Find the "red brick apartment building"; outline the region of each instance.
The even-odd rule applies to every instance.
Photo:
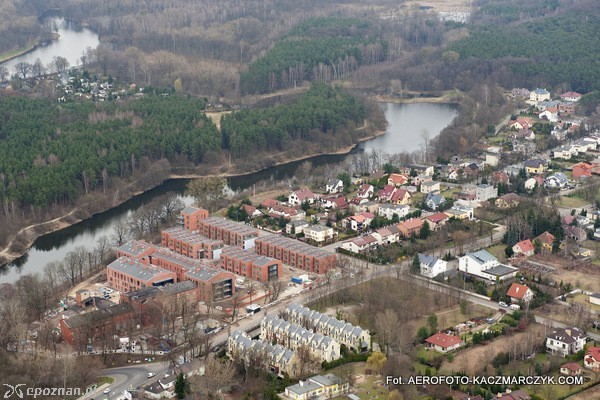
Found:
[[[203,302],[217,301],[232,296],[235,292],[235,275],[230,272],[201,267],[198,268],[187,270],[184,275],[185,280],[191,281],[195,283],[198,289],[198,300]]]
[[[121,301],[128,303],[133,307],[135,317],[141,322],[144,327],[158,323],[162,324],[162,317],[155,312],[151,312],[154,305],[164,304],[178,302],[181,304],[186,303],[192,305],[196,305],[199,300],[198,297],[199,292],[195,283],[191,281],[185,281],[158,287],[147,287],[121,294]]]
[[[221,265],[222,269],[262,282],[267,282],[279,278],[282,273],[282,261],[264,256],[243,249],[230,247],[223,250],[221,254]]]
[[[208,259],[219,259],[221,251],[224,245],[224,241],[206,238],[198,234],[179,227],[175,227],[161,231],[161,245],[177,253],[195,259],[205,258]]]
[[[143,287],[164,285],[177,282],[177,275],[173,272],[167,270],[156,266],[150,265],[138,260],[125,257],[121,257],[116,260],[107,266],[106,270],[108,285],[118,291],[125,292],[139,289]]]
[[[191,231],[197,231],[199,228],[200,221],[204,219],[209,217],[209,213],[207,210],[191,206],[188,206],[182,210],[178,218],[182,228]]]
[[[296,240],[273,234],[255,239],[255,252],[260,255],[275,258],[282,261],[285,264],[313,273],[323,274],[329,269],[335,266],[336,255],[327,251],[317,248]]]
[[[191,269],[202,268],[214,269],[217,270],[217,267],[209,264],[207,260],[193,259],[176,253],[168,249],[160,248],[150,256],[150,263],[153,265],[172,272],[176,274],[177,281],[181,281],[185,280],[185,272]]]
[[[253,248],[254,242],[258,235],[258,231],[255,229],[244,224],[217,217],[209,217],[199,221],[199,231],[198,233],[211,239],[222,240],[225,244],[233,246],[239,246],[245,249]]]
[[[111,338],[121,330],[126,330],[129,324],[133,322],[134,315],[134,311],[129,303],[121,303],[105,309],[101,309],[83,314],[74,315],[66,319],[60,319],[60,329],[63,340],[71,345],[85,345],[97,339],[102,336]]]
[[[128,242],[117,248],[117,258],[124,257],[128,257],[134,259],[140,260],[147,264],[148,264],[148,256],[152,255],[157,250],[156,246],[148,243],[143,240],[132,240]]]

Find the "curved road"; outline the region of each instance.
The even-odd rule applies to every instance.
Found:
[[[80,400],[116,399],[123,394],[123,390],[133,389],[138,387],[143,384],[153,382],[161,378],[170,371],[169,362],[153,363],[143,364],[107,369],[102,372],[102,376],[106,376],[115,379],[111,385],[104,385],[98,387],[97,390],[80,398]],[[110,386],[111,392],[107,395],[103,394],[103,390]],[[146,375],[150,372],[157,374],[149,380]]]

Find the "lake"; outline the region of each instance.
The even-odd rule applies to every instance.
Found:
[[[168,181],[162,185],[130,200],[121,205],[68,228],[38,238],[26,255],[0,269],[0,283],[16,281],[21,274],[41,271],[48,262],[62,260],[68,252],[79,246],[84,246],[89,249],[93,248],[97,239],[103,235],[110,236],[115,225],[128,218],[131,213],[158,196],[169,193],[176,193],[187,204],[193,203],[191,198],[183,196],[188,180],[181,179]],[[457,113],[455,108],[447,104],[427,103],[397,104],[385,103],[382,106],[389,124],[385,134],[360,144],[357,148],[367,150],[379,150],[389,153],[419,150],[423,142],[421,132],[426,129],[432,138],[438,135],[441,130],[451,122]],[[228,179],[228,186],[234,190],[249,188],[256,183],[269,179],[281,180],[293,177],[296,170],[304,161],[298,161],[243,176]],[[316,166],[343,161],[348,155],[325,155],[311,158],[311,162]]]
[[[50,17],[45,19],[43,23],[55,23],[58,29],[59,38],[44,45],[40,45],[36,49],[32,51],[1,64],[6,67],[10,74],[15,73],[15,65],[20,62],[26,62],[33,64],[37,58],[40,58],[44,66],[47,66],[55,56],[62,56],[68,60],[70,66],[76,66],[80,64],[80,58],[85,50],[89,47],[95,49],[99,44],[99,39],[97,34],[91,30],[86,28],[81,28],[76,25],[58,17]]]

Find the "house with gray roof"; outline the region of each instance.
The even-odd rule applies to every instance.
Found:
[[[468,253],[459,258],[459,270],[464,272],[493,282],[500,281],[516,276],[518,269],[508,265],[501,264],[496,257],[485,250],[478,250],[480,251]]]
[[[418,257],[420,265],[420,273],[424,276],[430,278],[434,278],[438,275],[447,271],[447,261],[445,261],[436,257],[418,253]]]
[[[349,388],[349,382],[344,380],[333,374],[328,374],[324,375],[317,375],[312,377],[305,381],[300,380],[297,384],[286,387],[283,397],[295,400],[302,400],[322,398],[327,399],[333,398],[348,392]]]

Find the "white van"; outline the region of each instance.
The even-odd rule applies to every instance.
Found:
[[[520,306],[516,304],[511,304],[509,307],[510,309],[515,310],[520,310]]]

